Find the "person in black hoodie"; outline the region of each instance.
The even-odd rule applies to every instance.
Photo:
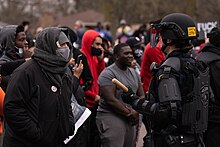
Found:
[[[0,66],[1,82],[1,86],[4,91],[6,91],[7,85],[10,78],[11,73],[19,66],[27,60],[30,58],[24,59],[23,57],[24,49],[27,48],[28,48],[28,43],[26,39],[26,36],[24,31],[24,27],[20,25],[19,26],[15,25],[9,25],[4,27],[3,27],[1,31],[0,32],[0,49],[3,55],[1,56],[0,61]]]
[[[72,77],[69,73],[68,63],[71,57],[71,52],[72,48],[67,37],[68,36],[66,30],[55,27],[44,28],[46,29],[39,33],[36,39],[36,48],[32,59],[19,66],[13,73],[6,92],[3,111],[4,111],[5,131],[3,138],[3,147],[56,147],[60,147],[63,145],[63,141],[70,135],[74,134],[74,120],[71,108],[71,99],[73,88]]]
[[[213,28],[210,33],[206,34],[209,39],[209,43],[208,43],[202,48],[201,53],[197,56],[197,60],[200,60],[206,62],[209,66],[210,70],[210,83],[214,97],[210,99],[209,106],[209,118],[206,140],[206,147],[218,147],[220,143],[220,90],[219,92],[220,86],[220,28]]]

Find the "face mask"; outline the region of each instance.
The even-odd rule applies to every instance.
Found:
[[[92,47],[91,50],[91,54],[94,56],[100,56],[102,54],[102,50],[98,48]]]
[[[23,48],[20,48],[16,47],[18,51],[16,51],[16,54],[21,58],[23,58],[23,51],[24,53]]]
[[[70,49],[67,47],[63,48],[60,48],[56,50],[57,55],[62,57],[66,60],[68,60],[69,59]]]

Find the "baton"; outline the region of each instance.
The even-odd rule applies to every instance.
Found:
[[[122,89],[124,92],[128,92],[128,88],[118,80],[115,78],[113,78],[112,80],[112,84],[113,83]]]

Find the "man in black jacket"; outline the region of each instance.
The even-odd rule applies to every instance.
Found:
[[[209,115],[209,120],[207,132],[206,145],[208,147],[218,147],[220,143],[220,90],[219,92],[220,86],[220,29],[218,28],[213,28],[210,33],[209,32],[207,36],[209,39],[209,43],[208,43],[202,48],[201,52],[198,56],[197,59],[205,62],[209,65],[210,71],[210,83],[214,96],[215,97],[210,100],[209,106],[210,104]]]
[[[70,59],[71,46],[64,30],[56,27],[45,28],[41,33],[38,34],[36,41],[36,48],[32,59],[19,66],[13,73],[7,89],[4,103],[5,133],[3,140],[3,147],[56,147],[62,146],[63,142],[68,136],[73,134],[74,128],[74,121],[70,105],[73,87],[72,86],[72,80],[67,71],[68,70],[67,66]]]

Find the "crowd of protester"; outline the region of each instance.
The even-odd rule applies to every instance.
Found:
[[[123,102],[121,95],[123,91],[112,83],[112,79],[116,78],[130,88],[138,97],[143,98],[148,94],[150,84],[155,68],[161,64],[166,58],[166,54],[161,50],[164,39],[159,35],[154,33],[153,26],[160,23],[162,19],[143,24],[135,30],[122,18],[114,36],[111,32],[110,24],[103,25],[101,22],[97,22],[97,26],[92,29],[87,29],[81,20],[74,22],[73,26],[38,27],[32,34],[30,30],[30,22],[24,21],[19,25],[9,25],[5,26],[0,29],[0,114],[1,121],[0,122],[1,146],[6,147],[59,147],[63,146],[76,147],[137,147],[141,123],[143,122],[148,133],[150,132],[150,125],[148,119],[137,111],[130,105]],[[194,40],[194,46],[190,51],[190,57],[196,58],[199,53],[214,52],[209,48],[213,48],[219,56],[220,29],[215,28],[208,37],[212,40],[209,41]],[[90,116],[80,127],[72,140],[66,144],[64,140],[74,134],[76,121],[71,110],[73,97],[80,106],[88,108],[91,112]],[[214,121],[220,121],[216,115],[209,127],[211,128],[207,135],[208,146],[212,146],[219,139],[215,129],[220,130],[220,125]],[[216,57],[216,66],[212,65],[211,85],[214,92],[215,98],[219,100],[219,96],[218,92],[219,84],[212,81],[219,81],[219,66],[218,64],[220,57]],[[144,138],[144,147],[148,147],[145,141],[149,136],[149,133]],[[216,111],[220,109],[218,105],[213,101]],[[215,62],[209,62],[201,57],[198,57],[208,62],[209,66]],[[152,46],[152,40],[156,41],[155,46]],[[211,136],[213,134],[217,135],[215,137]]]

